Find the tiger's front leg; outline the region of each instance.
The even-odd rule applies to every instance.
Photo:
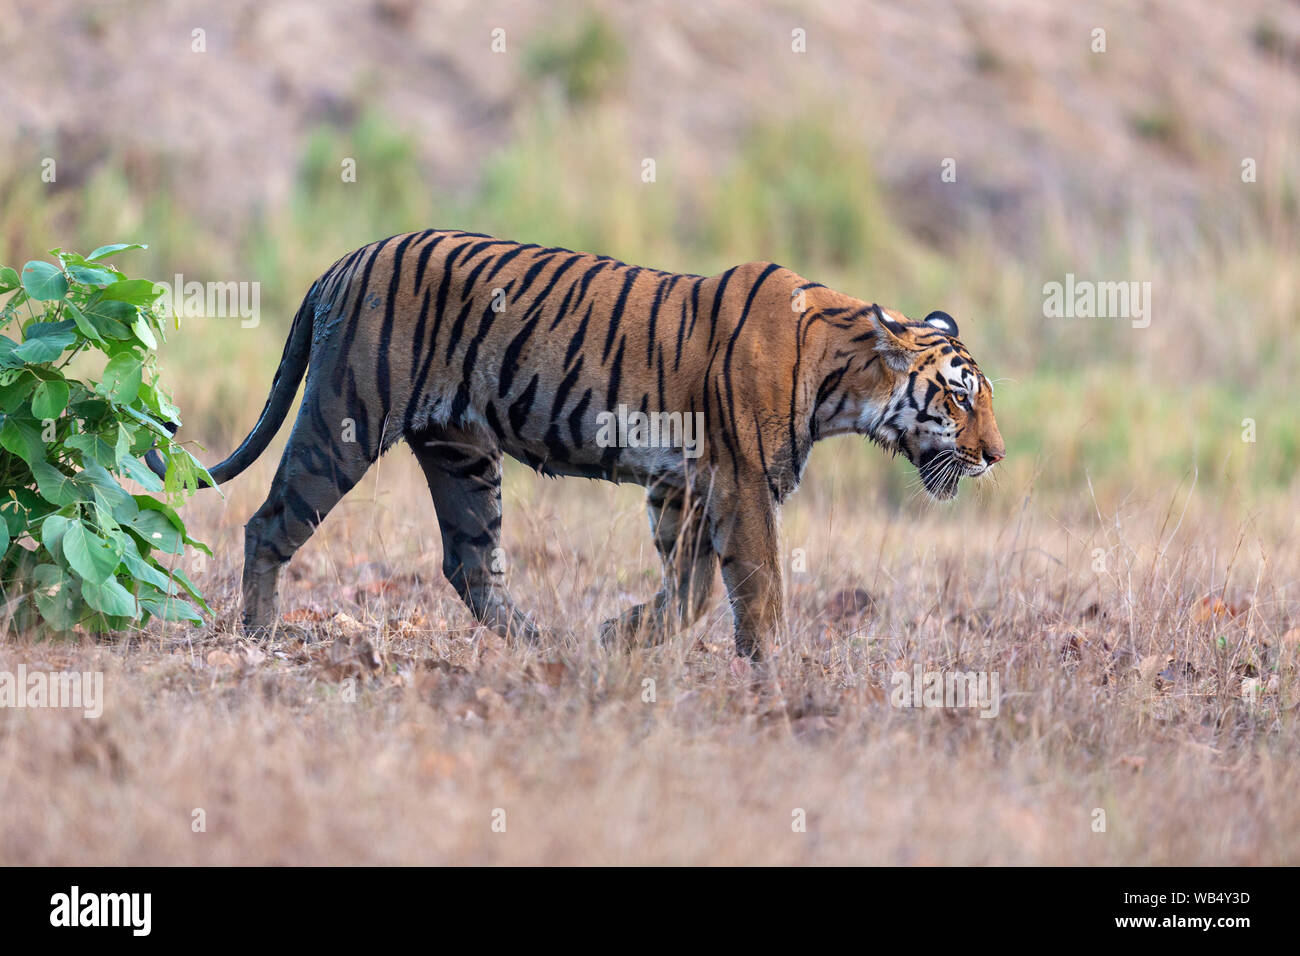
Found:
[[[758,660],[785,624],[782,581],[778,544],[778,507],[763,478],[739,482],[738,487],[724,494],[713,494],[709,511],[713,545],[721,560],[722,575],[733,611],[737,655]]]
[[[603,643],[654,644],[695,622],[707,605],[714,583],[717,561],[710,541],[703,503],[683,489],[652,487],[647,491],[647,506],[656,547],[663,564],[663,588],[649,601],[630,608],[618,617],[604,622],[600,634]]]

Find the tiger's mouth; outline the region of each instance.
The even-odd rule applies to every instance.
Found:
[[[965,473],[965,465],[950,452],[937,451],[924,453],[916,463],[917,469],[926,490],[936,500],[951,500],[956,496],[960,479]]]

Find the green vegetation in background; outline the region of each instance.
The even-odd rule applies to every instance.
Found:
[[[626,51],[621,38],[611,23],[597,11],[588,8],[578,17],[567,22],[565,26],[542,35],[529,46],[525,54],[526,69],[531,78],[542,83],[556,81],[569,103],[579,105],[594,101],[609,92],[622,80],[626,61]]]

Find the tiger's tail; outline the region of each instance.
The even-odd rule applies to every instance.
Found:
[[[282,425],[293,403],[309,362],[314,321],[315,285],[304,299],[294,319],[262,413],[252,430],[238,447],[225,460],[208,470],[215,484],[223,484],[246,470],[266,449]],[[160,477],[165,477],[167,462],[155,447],[146,454],[145,461],[150,470]],[[166,427],[174,435],[178,426],[168,423]],[[201,480],[200,487],[212,487],[206,480]]]

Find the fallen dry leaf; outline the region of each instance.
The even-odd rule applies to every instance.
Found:
[[[249,666],[254,667],[264,662],[267,658],[266,652],[256,645],[247,645],[240,648],[242,652],[244,660]]]
[[[558,660],[538,661],[536,679],[550,687],[559,687],[570,673],[569,667],[563,662]],[[529,674],[533,676],[530,667]]]
[[[320,622],[328,619],[330,614],[313,605],[308,607],[298,608],[286,612],[282,617],[283,621],[287,623],[311,623]]]
[[[230,653],[222,650],[212,650],[206,657],[207,668],[214,670],[222,670],[237,671],[241,669],[242,665],[241,659]]]
[[[1195,614],[1195,618],[1198,622],[1202,622],[1230,617],[1234,618],[1244,613],[1250,608],[1248,602],[1243,601],[1225,602],[1222,598],[1212,597],[1205,597],[1201,602]]]
[[[349,678],[358,678],[367,676],[380,670],[382,665],[369,638],[360,634],[354,634],[350,637],[344,636],[337,637],[330,648],[330,660],[323,670],[330,679],[339,681]],[[335,617],[347,617],[341,614]]]
[[[328,625],[331,630],[338,631],[348,636],[369,634],[371,629],[344,612],[339,612],[329,618]]]

